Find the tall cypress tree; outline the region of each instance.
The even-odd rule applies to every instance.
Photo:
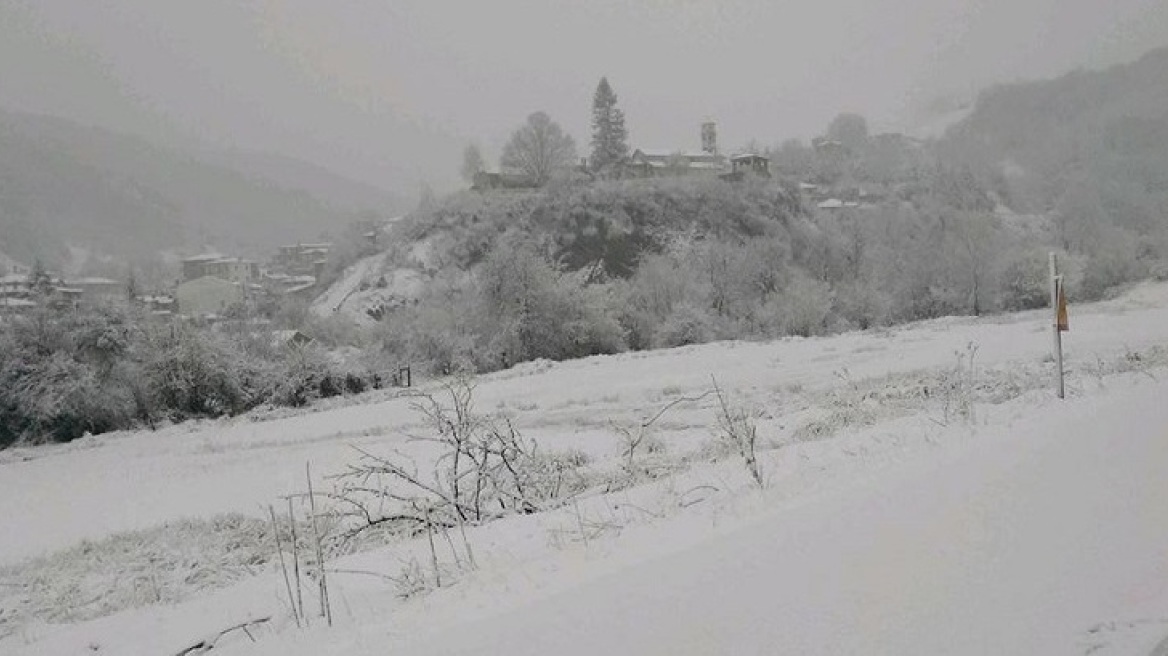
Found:
[[[592,124],[593,125],[591,167],[595,171],[603,171],[610,170],[628,156],[627,131],[625,125],[623,112],[617,107],[617,97],[606,77],[602,77],[594,94]]]

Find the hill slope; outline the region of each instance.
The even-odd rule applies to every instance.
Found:
[[[1162,211],[1168,204],[1168,48],[1152,51],[1138,61],[1100,71],[1077,71],[1054,80],[999,86],[980,95],[973,112],[947,132],[945,145],[1003,166],[1012,183],[1016,201],[1043,208],[1055,205],[1070,212],[1068,205],[1091,204],[1116,223],[1145,232],[1162,226]]]
[[[166,248],[210,244],[246,251],[264,249],[281,242],[313,238],[347,220],[359,209],[392,212],[393,195],[345,180],[309,165],[269,156],[181,152],[139,139],[50,117],[0,112],[0,249],[55,260],[64,245],[78,245],[122,256],[140,255]]]

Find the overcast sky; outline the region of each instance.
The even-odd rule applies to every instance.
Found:
[[[0,107],[48,113],[172,141],[194,140],[283,153],[319,163],[358,179],[413,191],[423,179],[442,189],[455,183],[463,145],[475,140],[493,161],[510,132],[532,111],[545,110],[587,148],[591,95],[600,76],[607,75],[624,107],[633,147],[697,148],[700,121],[717,120],[720,145],[729,151],[754,138],[765,144],[816,134],[840,111],[864,113],[874,129],[910,129],[919,123],[918,110],[940,96],[966,97],[992,83],[1058,75],[1077,67],[1096,68],[1135,59],[1148,50],[1168,44],[1168,3],[1163,0],[74,0],[0,0]]]

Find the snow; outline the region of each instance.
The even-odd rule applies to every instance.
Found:
[[[350,296],[358,291],[361,284],[376,270],[383,264],[386,254],[382,253],[362,259],[344,270],[339,280],[335,283],[312,304],[312,311],[321,316],[327,316],[334,313],[339,312],[344,303]]]
[[[383,252],[360,260],[346,269],[338,280],[313,302],[310,310],[318,316],[323,317],[339,314],[361,325],[371,325],[375,320],[366,312],[381,305],[417,298],[421,291],[423,283],[420,273],[416,269],[401,267],[391,267],[388,253]]]
[[[821,396],[890,374],[951,369],[970,343],[977,344],[976,368],[1042,372],[1051,341],[1046,311],[982,318],[951,318],[887,330],[765,343],[733,342],[557,363],[529,363],[479,379],[475,402],[480,410],[507,412],[526,436],[549,448],[579,447],[602,461],[620,452],[611,422],[633,422],[678,396],[709,388],[711,374],[736,398],[763,411],[759,434],[784,446],[761,452],[769,488],[755,491],[736,460],[707,463],[634,490],[580,502],[579,508],[500,521],[471,531],[481,568],[426,596],[402,602],[381,578],[335,575],[337,628],[296,629],[288,620],[279,574],[271,570],[236,586],[171,606],[150,606],[71,626],[34,625],[0,643],[0,652],[19,654],[104,653],[172,653],[219,629],[252,617],[275,615],[274,625],[218,645],[223,654],[714,654],[785,653],[818,654],[1147,654],[1168,634],[1168,406],[1168,381],[1160,370],[1105,376],[1090,373],[1093,365],[1168,344],[1168,285],[1144,285],[1111,302],[1071,307],[1071,332],[1066,334],[1069,400],[1060,403],[1045,389],[1025,391],[1007,402],[979,407],[974,422],[945,421],[927,412],[878,413],[871,425],[848,427],[824,440],[796,443],[790,437]],[[258,416],[172,426],[158,431],[97,436],[64,445],[0,453],[0,519],[5,528],[0,564],[183,517],[238,511],[258,516],[281,495],[304,490],[304,462],[324,476],[355,460],[352,447],[422,453],[403,436],[420,429],[406,399],[378,394],[369,403],[261,421]],[[712,434],[713,417],[709,403],[683,404],[667,415],[658,436],[673,454],[694,452]],[[342,558],[337,567],[396,575],[414,543]],[[602,527],[586,545],[575,527],[584,520]]]
[[[1101,618],[1138,616],[1150,599],[1168,603],[1168,496],[1162,480],[1168,457],[1168,410],[1163,406],[1168,384],[1159,383],[1124,396],[1073,408],[1053,407],[972,449],[956,461],[900,470],[851,488],[765,510],[744,525],[678,552],[622,569],[459,629],[406,637],[394,650],[412,654],[737,654],[760,653],[837,654],[1082,654],[1085,630]],[[375,653],[343,648],[331,653]]]

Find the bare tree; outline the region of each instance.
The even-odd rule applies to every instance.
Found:
[[[575,141],[544,112],[535,112],[528,117],[526,123],[513,134],[504,149],[500,162],[503,166],[520,172],[531,178],[536,184],[542,185],[549,181],[556,170],[571,165],[576,159]]]
[[[985,309],[987,280],[995,266],[1001,250],[1000,227],[998,220],[993,214],[970,213],[961,217],[955,224],[954,234],[959,254],[958,260],[964,264],[968,287],[969,308],[975,316],[980,316]]]

